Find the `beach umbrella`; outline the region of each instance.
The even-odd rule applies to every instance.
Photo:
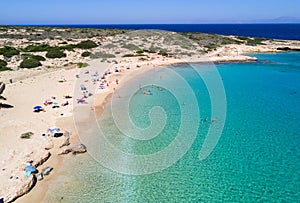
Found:
[[[37,110],[41,110],[42,108],[42,106],[36,106],[32,109]]]
[[[26,166],[25,169],[27,171],[33,173],[37,172],[37,169],[34,167],[30,165],[31,166]]]

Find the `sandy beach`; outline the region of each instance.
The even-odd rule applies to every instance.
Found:
[[[157,67],[162,67],[174,64],[183,63],[206,62],[245,62],[254,61],[257,59],[243,54],[262,52],[276,52],[279,45],[273,43],[268,45],[251,46],[241,45],[225,45],[204,55],[180,58],[176,57],[167,57],[154,53],[148,54],[148,60],[143,61],[136,57],[124,58],[120,57],[116,59],[117,63],[112,63],[104,62],[98,59],[85,61],[90,65],[85,68],[79,68],[75,65],[70,65],[58,68],[50,69],[45,67],[29,70],[25,69],[3,72],[0,73],[0,80],[6,82],[6,89],[4,95],[8,100],[1,102],[11,106],[11,108],[2,108],[0,111],[0,126],[1,130],[0,139],[0,146],[1,150],[0,157],[1,162],[0,177],[1,186],[0,191],[0,198],[4,198],[4,202],[10,202],[27,193],[34,187],[33,192],[21,198],[16,202],[32,202],[32,198],[38,200],[43,197],[47,189],[48,180],[55,174],[66,155],[58,155],[66,150],[80,144],[74,124],[72,115],[74,110],[84,112],[82,118],[82,122],[86,122],[89,117],[87,112],[96,113],[96,117],[100,115],[105,103],[116,88],[119,88],[126,84],[126,81],[139,74]],[[45,176],[43,181],[37,181],[35,176],[25,177],[25,163],[32,161],[32,165],[41,171],[48,166],[54,168],[49,176]],[[70,146],[62,146],[66,140],[65,136],[57,138],[47,135],[47,129],[59,127],[63,133],[70,135]],[[30,139],[21,139],[20,134],[32,131],[32,135]],[[85,86],[89,93],[93,93],[85,98],[83,96],[81,85]],[[58,104],[59,108],[51,108],[54,106],[43,104],[47,100]],[[37,113],[32,111],[34,106],[42,106],[44,110]],[[104,79],[100,79],[106,72],[112,72]],[[97,91],[102,82],[105,89]],[[66,93],[73,98],[65,98]],[[72,61],[72,56],[69,56],[68,60]],[[114,72],[117,66],[119,72]],[[61,105],[67,102],[66,106]],[[12,83],[8,82],[11,78]]]

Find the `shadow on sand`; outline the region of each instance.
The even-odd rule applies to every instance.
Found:
[[[14,106],[7,104],[0,103],[0,109],[3,109],[1,108],[5,109],[9,109],[14,107]]]

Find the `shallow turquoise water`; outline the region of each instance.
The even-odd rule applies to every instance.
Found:
[[[179,161],[167,168],[156,173],[136,176],[117,173],[102,166],[89,156],[85,155],[78,158],[69,158],[65,164],[71,165],[73,169],[60,175],[50,189],[46,198],[46,202],[196,202],[300,202],[300,72],[300,53],[293,53],[267,54],[256,55],[260,60],[254,63],[217,64],[225,88],[227,100],[227,114],[225,126],[221,137],[216,147],[207,159],[200,161],[198,156],[209,127],[209,122],[199,121],[199,127],[197,136],[191,147]],[[161,90],[154,86],[149,85],[137,91],[131,99],[129,107],[131,118],[136,125],[142,128],[149,126],[151,122],[148,116],[149,110],[154,106],[161,106],[165,110],[168,120],[164,128],[158,136],[147,141],[138,141],[124,136],[115,125],[108,105],[99,122],[102,130],[107,135],[107,139],[116,147],[128,153],[135,154],[152,154],[165,148],[175,138],[178,131],[182,114],[192,115],[189,103],[190,99],[187,95],[185,101],[179,101],[169,92],[165,89]],[[184,65],[171,69],[184,77],[195,93],[199,106],[200,118],[190,118],[190,124],[195,125],[195,120],[207,117],[211,120],[211,107],[208,92],[204,84],[191,67]],[[117,157],[111,157],[121,164],[127,161]],[[97,126],[92,126],[93,137],[97,136]],[[151,90],[153,95],[143,95],[144,90]],[[135,79],[139,82],[143,81],[143,77],[150,77],[152,74]],[[154,118],[161,119],[161,115],[154,114]],[[179,89],[176,94],[185,94]],[[170,78],[170,83],[177,83]],[[163,72],[159,74],[169,74]]]

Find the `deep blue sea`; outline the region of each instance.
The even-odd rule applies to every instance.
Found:
[[[86,28],[110,28],[133,29],[156,29],[169,31],[182,32],[196,32],[211,33],[229,35],[245,36],[260,37],[275,39],[300,40],[300,24],[110,24],[106,25],[50,25],[53,26],[65,27]]]
[[[132,95],[121,94],[114,106],[108,103],[102,115],[90,129],[90,142],[94,144],[94,149],[101,151],[107,147],[107,154],[101,152],[97,162],[87,154],[80,157],[74,157],[68,156],[63,164],[64,169],[53,181],[47,193],[45,202],[120,202],[124,203],[145,202],[287,202],[300,202],[300,58],[300,52],[283,53],[254,55],[260,60],[250,63],[217,64],[216,66],[225,89],[227,105],[225,125],[221,136],[211,154],[205,160],[199,160],[199,152],[204,143],[210,127],[220,124],[219,116],[214,123],[210,122],[212,118],[212,94],[194,69],[198,69],[205,76],[209,71],[198,66],[181,65],[148,73],[138,77],[127,84],[123,89],[126,93],[128,88],[132,83],[136,87],[152,77],[157,81],[166,81],[164,88],[159,88],[155,85],[147,85],[138,90]],[[156,153],[168,148],[175,139],[180,136],[179,130],[184,128],[181,140],[182,145],[175,150],[169,151],[169,156],[162,156],[156,161],[150,160],[141,164],[132,159],[109,150],[117,148],[129,154],[146,155],[150,154],[161,155]],[[128,172],[136,170],[140,172],[166,163],[181,153],[181,149],[187,146],[188,150],[175,162],[168,167],[153,173],[137,175],[123,174],[102,166],[100,159],[109,159],[109,163],[119,165],[120,172],[129,166]],[[120,120],[125,121],[131,121],[140,128],[154,125],[153,133],[159,131],[156,137],[146,140],[125,136],[123,132],[131,133],[130,127],[121,130]],[[196,126],[196,136],[191,145],[187,143]],[[129,101],[128,110],[130,117],[125,113],[122,101]],[[166,84],[177,87],[173,92],[166,88]],[[99,129],[106,133],[105,138],[100,137]],[[116,115],[112,112],[113,107],[122,114]],[[134,135],[141,138],[148,135],[144,133]],[[194,99],[198,104],[196,108],[192,106]],[[191,89],[180,89],[187,84]],[[112,145],[101,145],[108,140]],[[217,105],[221,103],[222,98],[215,101]],[[144,94],[145,91],[151,91],[151,95]],[[158,131],[161,124],[164,128]],[[180,79],[187,82],[181,84]],[[152,111],[153,106],[159,108]],[[163,108],[164,114],[159,113]]]

